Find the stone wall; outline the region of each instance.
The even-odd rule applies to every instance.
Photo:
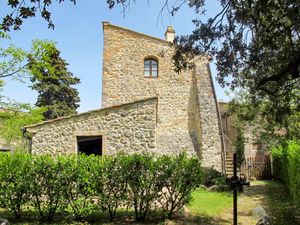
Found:
[[[235,151],[234,147],[234,143],[236,139],[238,133],[236,128],[237,124],[237,120],[234,116],[229,114],[228,109],[228,103],[223,102],[219,102],[219,106],[221,114],[222,122],[222,127],[224,135],[226,151],[228,155],[232,155]],[[252,157],[258,154],[263,154],[263,153],[265,149],[260,149],[261,145],[257,143],[259,141],[257,141],[259,134],[257,128],[254,124],[248,123],[243,122],[239,121],[239,126],[240,124],[243,128],[243,132],[245,139],[245,156],[248,157]],[[261,152],[259,151],[262,150]]]
[[[210,69],[208,64],[202,64],[198,63],[195,69],[199,104],[201,116],[200,124],[202,132],[202,162],[204,166],[209,166],[213,165],[216,169],[221,170],[222,164],[218,163],[225,159],[224,154],[222,160],[222,149],[221,128],[222,130],[220,119],[218,107],[215,95],[215,91],[213,85]]]
[[[221,143],[215,97],[212,87],[210,72],[208,69],[209,59],[207,58],[201,61],[195,70],[191,70],[181,73],[176,73],[173,68],[172,57],[174,53],[174,48],[169,42],[132,31],[107,23],[103,23],[104,35],[103,74],[103,83],[102,85],[103,95],[102,103],[104,107],[112,105],[125,103],[142,98],[156,96],[159,98],[158,103],[157,116],[158,120],[156,132],[156,152],[162,154],[177,154],[183,151],[187,151],[191,155],[199,155],[203,159],[203,164],[207,166],[213,166],[220,170],[221,166]],[[147,57],[152,57],[158,60],[159,68],[158,78],[144,78],[144,59]],[[196,80],[201,78],[200,82],[204,81],[203,86]],[[199,104],[208,104],[200,108]]]
[[[77,136],[96,136],[101,135],[103,143],[102,150],[102,154],[115,154],[121,151],[127,153],[131,153],[144,151],[151,152],[155,149],[155,136],[156,118],[157,98],[152,98],[141,100],[128,104],[110,107],[58,119],[35,125],[27,126],[26,129],[33,135],[32,140],[32,153],[37,154],[50,154],[55,155],[64,154],[77,153]]]

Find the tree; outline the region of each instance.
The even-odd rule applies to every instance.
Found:
[[[38,107],[33,107],[28,104],[20,103],[14,100],[8,99],[1,95],[0,96],[0,136],[6,143],[10,145],[14,145],[15,148],[19,148],[23,150],[27,147],[27,143],[23,136],[23,132],[22,132],[21,128],[27,125],[37,123],[43,121],[43,113],[46,109]],[[5,82],[0,79],[0,93]]]
[[[26,66],[27,66],[26,57],[28,53],[23,50],[22,49],[12,45],[5,49],[4,48],[0,48],[0,60],[1,58],[0,65],[0,78],[11,77],[15,79],[21,80],[26,77],[27,73]]]
[[[236,139],[234,143],[234,146],[236,154],[237,166],[238,167],[240,168],[245,159],[245,140],[243,132],[241,127],[237,127],[237,135]]]
[[[76,110],[79,106],[79,101],[80,101],[77,90],[70,86],[80,83],[79,78],[73,76],[73,74],[67,70],[68,63],[60,57],[60,51],[56,48],[55,43],[47,43],[47,46],[44,46],[44,42],[37,41],[33,43],[33,48],[37,50],[42,52],[40,59],[29,57],[29,63],[28,68],[32,75],[31,81],[33,82],[32,89],[37,91],[39,95],[35,106],[46,107],[48,110],[43,114],[47,120],[76,113]]]
[[[230,103],[229,108],[231,115],[234,115],[237,121],[241,121],[252,124],[256,127],[255,132],[259,138],[258,142],[264,143],[264,145],[270,146],[275,145],[279,142],[285,141],[287,139],[299,139],[300,137],[299,128],[300,130],[300,112],[295,101],[299,98],[300,94],[300,90],[295,90],[291,93],[298,96],[287,101],[270,101],[268,100],[262,101],[258,104],[254,105],[251,100],[251,96],[249,93],[240,91],[236,96]]]
[[[174,57],[175,62],[178,71],[185,68],[194,65],[189,60],[193,60],[196,55],[209,54],[217,58],[218,81],[221,85],[233,88],[248,88],[254,99],[255,100],[269,96],[279,99],[284,96],[299,85],[300,45],[299,34],[300,36],[300,2],[296,0],[262,1],[252,0],[219,0],[221,11],[217,13],[206,21],[198,18],[193,21],[195,25],[195,29],[191,35],[183,36],[177,39],[177,52]],[[15,25],[15,29],[19,29],[24,19],[36,16],[36,12],[39,11],[41,16],[49,22],[49,26],[54,27],[51,18],[51,14],[47,8],[52,4],[52,0],[46,0],[24,1],[14,0],[7,3],[13,10],[10,14],[5,17],[2,24],[2,29],[6,30]],[[187,4],[195,9],[195,12],[200,15],[205,13],[205,0],[185,0],[173,1],[165,0],[161,9],[167,9],[174,16],[183,4]],[[121,4],[124,10],[130,5],[131,0],[107,0],[108,8],[112,8]],[[63,2],[65,0],[60,0],[59,3]],[[69,0],[74,3],[76,0]]]
[[[22,24],[25,19],[35,17],[37,13],[44,19],[48,22],[48,27],[54,29],[54,25],[51,19],[51,13],[49,10],[49,8],[53,2],[52,0],[7,0],[7,5],[10,7],[12,11],[3,18],[2,23],[2,28],[4,31],[8,31],[12,28],[15,30],[20,30]],[[76,4],[76,0],[69,0],[75,4]],[[61,3],[65,0],[60,0],[57,2]]]
[[[205,54],[213,56],[216,60],[218,74],[217,79],[221,86],[246,91],[249,95],[249,102],[257,108],[265,108],[266,112],[270,112],[275,121],[286,123],[295,110],[300,112],[300,97],[297,91],[300,81],[299,67],[300,63],[300,1],[294,0],[261,1],[257,0],[218,0],[221,10],[207,20],[201,19],[201,15],[206,13],[206,4],[216,4],[203,0],[165,0],[162,4],[162,10],[166,10],[174,16],[184,3],[195,9],[199,17],[194,20],[195,30],[189,35],[177,37],[176,42],[177,51],[173,58],[178,72],[193,66],[195,61]],[[28,17],[34,17],[38,5],[45,6],[45,19],[50,21],[50,14],[46,8],[52,4],[51,0],[17,1],[8,1],[8,5],[14,10],[2,25],[4,30],[15,25],[18,30],[22,21]],[[112,8],[120,5],[124,11],[129,7],[132,0],[107,0],[108,7]],[[22,8],[25,4],[28,8]]]
[[[51,50],[52,46],[55,44],[53,41],[43,40],[33,40],[31,48],[28,52],[23,49],[12,45],[6,48],[0,48],[0,78],[5,78],[10,77],[17,80],[22,81],[29,78],[33,76],[28,69],[29,59],[33,60],[33,59],[37,62],[39,62],[41,67],[45,67],[49,70],[54,70],[50,68],[53,66],[48,63],[48,57],[47,52]],[[6,32],[4,38],[9,39],[10,37]],[[39,75],[41,74],[36,74]]]
[[[204,54],[208,54],[215,57],[218,72],[217,77],[218,82],[224,87],[229,87],[233,90],[238,89],[246,90],[250,95],[253,104],[258,104],[262,101],[268,101],[274,103],[278,103],[282,106],[276,114],[289,113],[289,107],[286,111],[282,111],[291,101],[295,102],[297,108],[300,109],[300,101],[299,96],[293,93],[298,87],[300,83],[300,75],[299,71],[300,61],[300,2],[296,0],[262,1],[254,0],[218,0],[221,10],[212,17],[206,20],[200,18],[206,12],[205,8],[209,1],[201,0],[182,0],[176,1],[164,0],[163,9],[167,10],[174,16],[183,4],[187,4],[195,9],[195,13],[201,15],[193,21],[196,29],[189,35],[177,37],[176,42],[177,51],[174,57],[174,62],[178,71],[188,68],[193,67],[196,60]],[[129,4],[131,0],[123,1],[112,1],[110,3],[111,8],[117,3],[124,5]]]

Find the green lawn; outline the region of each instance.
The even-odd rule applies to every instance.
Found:
[[[252,218],[251,223],[249,223],[249,218],[252,217],[251,213],[253,208],[260,204],[266,209],[268,215],[271,217],[273,225],[292,225],[300,224],[298,217],[300,218],[300,211],[293,203],[292,199],[288,193],[285,185],[279,182],[271,181],[254,181],[245,191],[245,192],[239,195],[239,211],[241,214],[238,221],[242,224],[254,224],[256,220]],[[189,214],[187,218],[185,215],[179,215],[170,221],[163,221],[155,219],[155,213],[152,213],[147,219],[146,224],[170,224],[175,225],[179,224],[200,225],[215,225],[224,224],[228,225],[232,224],[232,193],[209,191],[202,189],[198,189],[192,195],[194,199],[188,207]],[[68,214],[60,215],[58,214],[55,221],[50,224],[59,224],[64,225],[71,224],[75,225],[84,224],[109,224],[113,225],[118,224],[135,224],[140,225],[140,223],[134,223],[134,213],[130,210],[119,210],[117,214],[116,220],[112,223],[109,222],[106,214],[96,213],[84,222],[77,222]],[[0,209],[0,218],[8,218],[11,224],[23,225],[24,224],[40,224],[36,219],[37,215],[32,212],[26,211],[23,215],[24,217],[19,221],[14,220],[11,214],[7,214],[7,212]]]
[[[225,210],[231,207],[232,207],[232,197],[231,193],[222,192],[218,192],[208,191],[204,189],[198,189],[198,190],[194,192],[192,196],[193,196],[194,200],[193,201],[188,207],[188,208],[192,214],[198,215],[199,214],[203,214],[209,216],[216,216],[218,215]]]

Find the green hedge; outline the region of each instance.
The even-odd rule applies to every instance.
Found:
[[[202,172],[198,158],[189,158],[184,154],[177,156],[156,156],[148,154],[136,154],[130,155],[120,154],[116,156],[61,156],[54,158],[47,155],[11,154],[0,154],[0,206],[14,213],[16,218],[20,218],[22,209],[26,207],[33,207],[41,220],[52,220],[58,212],[71,211],[75,219],[87,217],[97,210],[101,212],[108,211],[109,218],[113,219],[118,208],[130,208],[134,209],[136,220],[144,220],[151,211],[159,210],[163,216],[171,217],[192,200],[191,193],[201,184]]]
[[[297,204],[300,204],[300,141],[294,141],[289,141],[272,149],[273,163],[274,173],[275,177],[280,179],[285,182],[288,186],[289,190],[293,197],[293,198]]]

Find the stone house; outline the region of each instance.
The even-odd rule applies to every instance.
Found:
[[[203,57],[197,61],[193,69],[179,73],[174,72],[172,57],[175,50],[173,43],[175,33],[172,27],[168,27],[165,36],[165,40],[113,25],[108,22],[103,22],[104,41],[103,58],[102,103],[103,108],[32,125],[25,127],[32,137],[32,153],[39,154],[43,153],[62,154],[84,152],[88,154],[115,154],[119,152],[132,153],[144,151],[160,154],[178,154],[184,150],[190,155],[196,155],[201,158],[203,166],[212,167],[221,171],[224,167],[224,157],[222,145],[221,124],[216,97],[209,66],[210,57]]]

